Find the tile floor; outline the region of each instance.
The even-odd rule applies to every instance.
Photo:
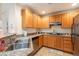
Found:
[[[40,49],[35,55],[36,56],[73,56],[73,55],[68,53],[57,50],[44,47]]]

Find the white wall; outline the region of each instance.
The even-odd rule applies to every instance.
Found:
[[[16,25],[16,29],[15,27],[16,30],[17,35],[18,34],[22,34],[22,20],[21,11],[22,7],[18,5],[16,5],[15,11],[15,15],[16,19],[15,17]]]
[[[21,20],[22,22],[21,13],[21,6],[17,5],[14,3],[2,3],[1,5],[0,3],[0,8],[1,6],[0,11],[1,9],[0,14],[0,20],[2,20],[4,24],[3,27],[5,29],[2,29],[6,32],[4,33],[12,33],[21,34],[22,32],[22,24]],[[8,26],[8,30],[7,28]],[[8,24],[7,25],[7,23],[8,23]]]
[[[21,11],[21,6],[14,4],[8,4],[10,5],[9,8],[9,18],[8,23],[9,21],[8,25],[9,23],[8,28],[9,26],[8,30],[10,34],[11,33],[22,34],[22,24]]]
[[[8,5],[5,4],[7,3],[0,3],[0,22],[1,20],[2,24],[0,24],[2,26],[1,30],[3,33],[7,33],[8,31],[7,30],[7,26],[8,14],[9,10],[8,12]]]

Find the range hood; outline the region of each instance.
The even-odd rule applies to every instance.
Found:
[[[61,26],[63,24],[60,22],[52,22],[48,24],[51,26]]]

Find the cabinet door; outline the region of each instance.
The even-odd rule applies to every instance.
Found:
[[[64,51],[73,52],[73,48],[71,38],[67,37],[65,37],[64,40]]]
[[[37,27],[38,23],[38,16],[35,14],[33,14],[33,26],[34,28],[38,28],[38,25]]]
[[[43,36],[39,36],[39,46],[40,48],[43,44]]]
[[[45,46],[49,46],[49,41],[48,36],[43,36],[43,45]]]
[[[50,24],[51,22],[55,22],[55,16],[49,16],[49,20]]]
[[[46,17],[42,17],[41,21],[42,19],[42,24],[41,22],[42,26],[41,24],[42,28],[49,28],[49,16],[44,16]]]
[[[22,10],[22,28],[26,28],[26,17],[25,14],[26,16],[25,10]]]
[[[69,20],[70,14],[68,13],[64,13],[62,16],[62,28],[70,28],[70,18]]]
[[[70,13],[64,13],[62,16],[62,28],[71,28],[73,19],[72,20],[72,15],[71,17]]]
[[[62,41],[61,43],[61,37],[56,37],[55,48],[57,49],[61,49],[62,48],[61,45]]]
[[[62,18],[61,19],[61,14],[57,14],[59,15],[55,15],[55,22],[61,22]]]
[[[62,14],[57,14],[59,15],[50,16],[50,18],[49,22],[61,22],[62,20]]]
[[[50,35],[49,38],[49,47],[55,48],[56,38],[55,36]]]
[[[22,11],[22,17],[23,15],[22,19],[23,27],[33,27],[33,25],[32,14],[29,10],[25,9],[23,10]]]
[[[37,28],[41,28],[42,26],[42,20],[40,16],[38,16]]]

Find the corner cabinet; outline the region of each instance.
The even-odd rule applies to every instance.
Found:
[[[22,24],[23,28],[28,28],[33,27],[33,21],[32,18],[33,20],[32,16],[33,18],[31,11],[27,9],[23,9],[22,12]]]

